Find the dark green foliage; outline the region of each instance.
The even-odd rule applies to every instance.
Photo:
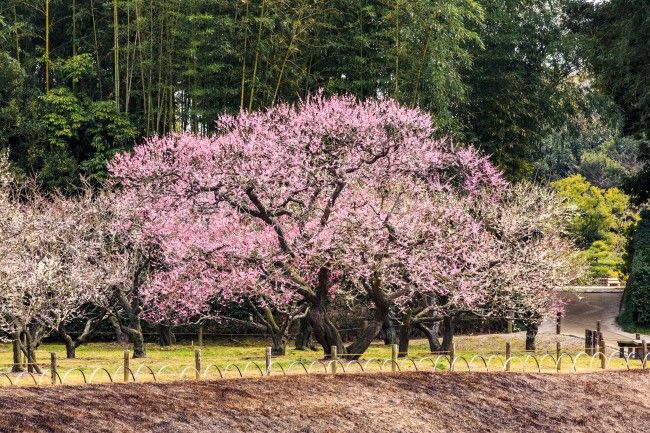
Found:
[[[17,92],[0,98],[0,146],[10,148],[12,162],[24,172],[38,174],[46,187],[62,187],[74,183],[79,174],[102,178],[103,164],[116,150],[131,147],[135,138],[181,130],[207,135],[214,131],[214,119],[223,112],[263,108],[280,101],[294,101],[322,88],[326,93],[349,92],[362,97],[384,95],[431,110],[441,130],[456,130],[453,108],[464,96],[466,88],[459,70],[471,64],[470,48],[482,45],[477,31],[484,14],[479,0],[243,0],[49,0],[49,29],[45,29],[45,1],[9,0],[0,3],[0,79]],[[49,34],[49,51],[45,44],[45,35]],[[48,65],[49,81],[44,73]]]
[[[644,327],[650,327],[650,211],[645,210],[641,212],[641,220],[638,224],[637,230],[631,248],[632,257],[630,269],[630,277],[625,290],[624,299],[624,309],[619,319],[624,324],[633,324]]]
[[[485,48],[473,50],[474,63],[465,73],[465,79],[469,89],[467,101],[459,106],[459,115],[462,120],[463,131],[467,140],[483,148],[511,178],[529,177],[533,168],[530,161],[539,158],[542,139],[552,131],[562,126],[574,108],[573,100],[581,96],[576,86],[568,79],[572,65],[570,61],[573,55],[567,47],[560,18],[564,2],[556,0],[537,0],[524,2],[517,0],[483,0],[486,17],[485,22],[478,32]]]
[[[612,0],[595,3],[591,1],[577,1],[570,14],[573,18],[572,27],[584,37],[587,56],[595,73],[597,84],[605,94],[609,94],[622,109],[625,116],[625,133],[630,134],[650,132],[650,61],[650,6],[646,0]]]
[[[641,172],[633,175],[626,183],[627,189],[640,202],[650,198],[650,155],[648,151],[648,139],[650,135],[650,59],[650,4],[645,0],[612,0],[596,3],[585,0],[575,0],[569,10],[569,27],[581,39],[584,56],[594,73],[595,84],[600,91],[609,96],[622,109],[624,134],[634,136],[639,142],[640,154],[646,165]]]
[[[439,133],[450,135],[458,142],[475,144],[491,155],[510,178],[537,176],[554,180],[580,171],[597,185],[610,186],[621,181],[620,161],[608,150],[601,152],[604,142],[590,143],[582,123],[611,114],[589,106],[595,93],[587,65],[597,73],[597,86],[623,107],[623,117],[629,131],[642,124],[647,74],[641,60],[647,58],[646,11],[636,14],[607,5],[571,7],[573,0],[168,0],[49,0],[49,29],[45,29],[45,0],[6,0],[0,3],[0,81],[9,84],[0,89],[0,146],[10,149],[12,162],[25,173],[38,174],[49,188],[74,183],[79,174],[102,178],[102,163],[116,150],[132,146],[134,139],[181,130],[210,135],[214,130],[214,120],[220,113],[263,108],[280,101],[294,101],[320,89],[327,93],[349,92],[361,97],[392,97],[407,105],[417,105],[432,113]],[[638,6],[642,2],[617,0],[611,4]],[[630,66],[618,76],[619,64]],[[49,51],[45,45],[45,36],[49,34]],[[601,57],[594,47],[608,53]]]

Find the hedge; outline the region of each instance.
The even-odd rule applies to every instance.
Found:
[[[632,243],[631,252],[630,276],[625,291],[623,299],[623,309],[618,321],[625,325],[633,325],[643,327],[650,327],[650,210],[643,210],[641,213],[641,219],[638,223],[636,232]]]

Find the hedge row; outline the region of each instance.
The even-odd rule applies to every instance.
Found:
[[[650,327],[650,211],[644,209],[641,213],[641,219],[638,223],[631,250],[632,258],[630,268],[630,274],[623,300],[623,310],[619,318],[621,323],[627,325],[633,325],[644,327]]]

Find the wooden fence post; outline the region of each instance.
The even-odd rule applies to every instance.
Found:
[[[29,362],[29,360],[26,353],[27,353],[27,337],[26,333],[23,333],[23,336],[22,347],[25,348],[25,352],[23,352],[23,362],[26,369],[31,372],[31,366]]]
[[[13,358],[15,362],[11,371],[18,372],[22,370],[22,366],[21,359],[22,361],[21,347],[20,336],[17,332],[18,336],[13,339]]]
[[[606,359],[605,350],[606,352],[605,342],[601,331],[597,332],[598,339],[601,364],[601,369],[605,369],[606,367]]]
[[[561,345],[560,341],[557,341],[556,344],[556,368],[559,373],[561,370]]]
[[[507,320],[507,333],[513,333],[513,317],[512,319],[513,314],[511,311]]]
[[[337,352],[337,346],[331,346],[331,363],[332,367],[331,368],[332,374],[337,374],[337,361],[338,357]]]
[[[57,354],[53,352],[51,354],[51,361],[50,365],[51,375],[51,383],[52,385],[56,385],[57,379]]]
[[[391,361],[391,371],[396,373],[397,369],[397,362],[399,349],[397,344],[393,344],[392,346]]]
[[[505,371],[509,372],[511,369],[511,359],[510,361],[511,355],[511,343],[509,340],[507,343],[506,341],[505,355],[506,359],[505,364]]]
[[[123,380],[124,382],[128,382],[129,380],[130,364],[130,354],[128,349],[125,349],[123,355]]]
[[[203,347],[203,325],[199,325],[198,332],[198,345],[199,347]]]
[[[195,349],[195,376],[196,380],[200,380],[201,364],[201,349]]]
[[[272,360],[272,347],[266,347],[265,360],[266,372],[267,377],[271,374]]]
[[[454,342],[452,342],[451,349],[449,353],[450,357],[450,370],[453,371],[455,363],[456,355],[456,343]]]
[[[556,322],[556,335],[560,335],[561,333],[562,316],[560,312],[557,313]]]
[[[648,356],[648,349],[646,340],[642,340],[641,348],[642,362],[642,368],[646,369],[647,354]]]

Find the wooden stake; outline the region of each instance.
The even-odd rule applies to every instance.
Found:
[[[56,385],[57,379],[57,354],[53,352],[51,354],[51,363],[50,367],[51,373],[51,383],[52,385]]]
[[[450,370],[453,371],[455,363],[456,355],[455,357],[456,349],[456,344],[454,341],[451,346],[450,357]]]
[[[597,333],[599,352],[600,352],[601,368],[601,369],[605,369],[606,367],[606,358],[605,351],[606,351],[604,339],[602,335],[602,332],[598,331]]]
[[[200,380],[201,364],[201,349],[195,349],[195,376],[196,380]]]
[[[272,347],[266,347],[265,361],[266,367],[266,374],[267,376],[271,374],[272,358]]]
[[[130,364],[130,354],[128,349],[126,349],[125,351],[124,349],[123,360],[123,378],[124,382],[128,382],[129,380]]]
[[[331,355],[332,363],[331,371],[332,369],[332,374],[337,374],[337,361],[338,357],[337,352],[337,346],[332,346],[331,349]]]
[[[397,361],[399,349],[398,350],[398,345],[394,344],[392,345],[391,362],[391,368],[392,372],[396,372],[397,370]]]
[[[511,369],[511,359],[510,361],[511,355],[511,342],[507,341],[509,342],[506,342],[505,355],[506,359],[505,364],[505,371],[510,371]]]

